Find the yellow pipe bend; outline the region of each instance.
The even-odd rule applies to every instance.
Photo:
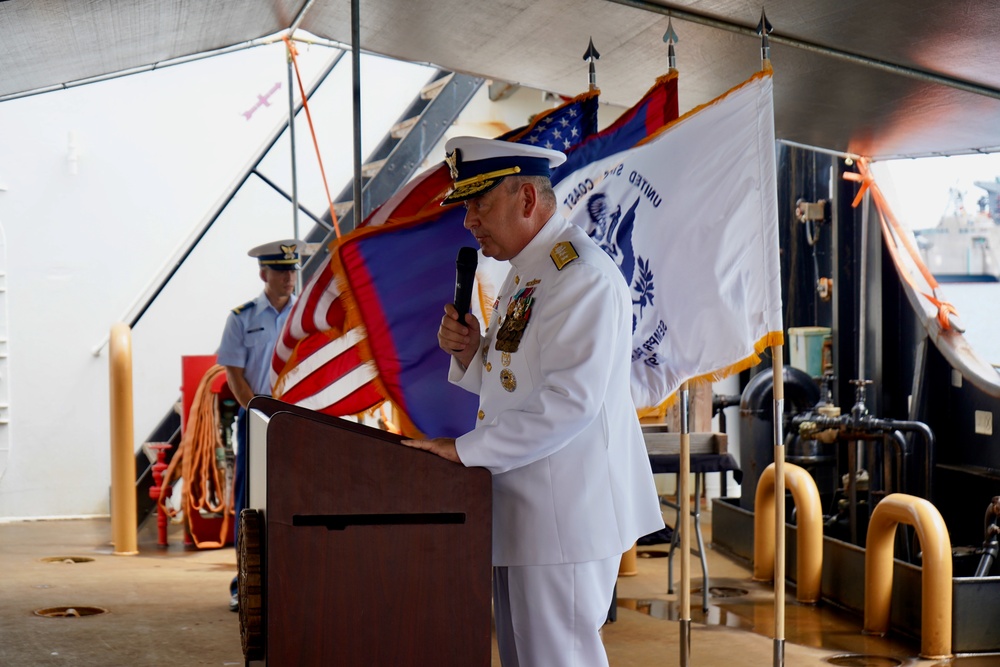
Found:
[[[950,537],[943,519],[933,504],[924,499],[896,492],[884,498],[874,509],[868,526],[865,560],[864,632],[874,634],[885,634],[889,627],[893,571],[893,555],[895,531],[899,523],[913,526],[917,532],[923,556],[922,571],[921,657],[927,659],[947,658],[951,655],[952,607],[952,558]]]
[[[797,514],[797,581],[796,600],[802,603],[813,604],[819,601],[821,593],[823,546],[823,523],[820,496],[814,480],[806,470],[794,464],[784,463],[785,486],[791,491]],[[773,581],[775,568],[775,477],[773,462],[763,472],[757,486],[755,498],[753,580],[758,581]]]

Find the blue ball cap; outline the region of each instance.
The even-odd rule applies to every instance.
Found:
[[[292,271],[300,268],[299,262],[301,251],[305,249],[305,243],[295,239],[285,239],[256,246],[248,252],[249,257],[257,258],[259,266],[277,270]]]
[[[505,177],[514,175],[551,177],[551,169],[560,165],[567,159],[563,152],[535,146],[499,140],[467,136],[451,138],[446,144],[446,161],[449,166],[454,184],[453,189],[443,201],[442,206],[481,196],[498,185]]]

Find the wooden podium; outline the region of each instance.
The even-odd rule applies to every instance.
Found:
[[[249,409],[248,508],[242,516],[239,561],[241,635],[248,664],[280,666],[339,665],[490,666],[491,657],[491,475],[483,468],[468,468],[398,444],[401,437],[266,398],[254,398]]]

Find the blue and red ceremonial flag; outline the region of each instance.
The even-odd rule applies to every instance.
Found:
[[[349,283],[335,246],[326,262],[306,284],[277,342],[272,362],[272,383],[275,395],[288,402],[336,416],[357,414],[380,404],[387,396],[381,373],[374,361],[376,351],[372,346],[356,300],[350,290],[343,292]],[[510,132],[504,137],[511,141],[559,142],[560,148],[596,134],[598,101],[597,92],[591,92],[579,96],[539,116],[527,126]],[[393,222],[431,218],[450,213],[438,205],[452,185],[448,167],[442,162],[419,175],[366,219],[361,228],[381,226],[391,218]],[[407,276],[407,267],[403,263],[388,270]],[[433,253],[439,249],[432,245],[424,248],[413,248],[414,252]],[[388,356],[382,367],[392,371]],[[354,237],[349,235],[340,242],[345,243]]]

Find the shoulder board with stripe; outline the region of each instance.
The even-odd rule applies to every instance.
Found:
[[[565,241],[556,244],[550,253],[550,256],[556,267],[560,271],[567,265],[579,257],[577,252],[571,242]]]
[[[232,309],[233,314],[240,314],[240,312],[246,309],[253,307],[255,302],[256,301],[252,300]]]

